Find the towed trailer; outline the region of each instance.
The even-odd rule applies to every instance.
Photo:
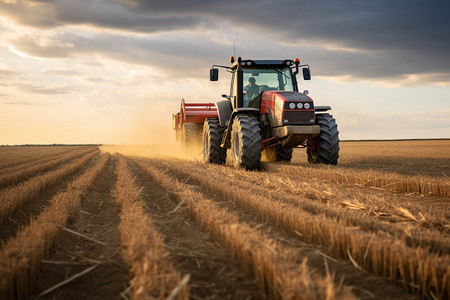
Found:
[[[208,118],[218,118],[218,113],[214,103],[186,103],[183,98],[181,101],[180,111],[172,115],[173,127],[176,133],[176,140],[181,141],[182,147],[187,147],[200,144],[202,135],[204,121]]]

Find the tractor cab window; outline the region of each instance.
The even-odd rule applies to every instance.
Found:
[[[290,68],[278,69],[247,69],[243,68],[244,103],[244,107],[249,107],[249,103],[263,92],[269,90],[273,90],[294,91],[292,80],[292,74]]]

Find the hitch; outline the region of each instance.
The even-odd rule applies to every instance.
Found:
[[[278,137],[276,136],[268,139],[266,139],[261,141],[261,151],[263,151],[263,150],[277,146],[281,144]]]
[[[311,150],[314,151],[318,150],[317,149],[317,144],[316,140],[312,139],[307,139],[306,142],[306,147]]]

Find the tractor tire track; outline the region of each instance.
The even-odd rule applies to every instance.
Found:
[[[287,178],[281,175],[275,175],[271,173],[251,173],[221,166],[207,165],[185,161],[177,161],[173,166],[180,170],[192,170],[183,172],[199,182],[214,180],[225,181],[237,191],[244,193],[248,191],[255,195],[262,197],[269,197],[275,201],[280,201],[298,208],[313,215],[324,215],[338,223],[343,222],[348,226],[357,226],[362,230],[386,235],[386,237],[395,236],[401,239],[405,239],[408,245],[412,247],[421,247],[428,250],[432,253],[437,253],[445,256],[450,248],[449,237],[445,233],[445,227],[434,223],[435,228],[428,228],[420,224],[411,227],[409,223],[382,222],[386,220],[366,213],[364,211],[347,209],[339,204],[343,200],[336,200],[336,194],[344,194],[338,190],[331,190],[328,183],[320,185],[314,182],[315,189],[302,178]],[[160,167],[166,168],[171,161],[166,160],[160,161]],[[384,203],[395,202],[389,198],[389,194],[385,194],[386,198],[381,197]],[[204,176],[204,174],[210,174],[209,178]],[[215,189],[214,185],[209,187]],[[323,190],[318,191],[319,187]],[[218,188],[217,190],[225,191]]]
[[[144,209],[151,217],[152,221],[160,233],[165,236],[165,245],[176,268],[181,273],[190,275],[191,299],[266,299],[265,295],[261,294],[254,279],[247,275],[236,263],[232,261],[222,247],[213,241],[201,227],[192,222],[186,209],[178,206],[165,189],[161,188],[157,183],[138,166],[130,160],[129,165],[136,177],[135,181],[136,185],[143,188],[141,195],[144,201]]]
[[[27,226],[33,218],[35,218],[50,205],[50,200],[58,193],[66,189],[68,185],[87,170],[91,168],[99,158],[99,154],[89,160],[82,168],[78,169],[73,173],[60,179],[58,183],[49,188],[42,190],[38,196],[22,205],[12,212],[8,218],[2,222],[0,222],[0,241],[6,242],[10,238],[16,235],[16,234],[20,228]]]
[[[196,182],[188,174],[177,172],[171,168],[170,164],[164,165],[160,164],[156,161],[148,161],[146,162],[162,170],[168,175],[179,180],[185,184],[191,189],[204,195],[208,198],[215,201],[220,207],[224,208],[229,212],[239,216],[240,222],[245,223],[256,229],[262,231],[272,239],[280,243],[286,248],[290,248],[298,252],[298,258],[300,262],[305,256],[308,260],[308,266],[316,271],[324,277],[329,272],[335,275],[335,284],[339,286],[340,280],[345,285],[352,288],[355,295],[360,299],[418,299],[417,297],[404,291],[400,285],[392,284],[379,277],[369,275],[366,271],[361,270],[357,268],[348,261],[341,259],[335,259],[328,256],[326,248],[316,245],[308,244],[300,241],[284,231],[259,219],[252,213],[237,207],[232,203],[216,194],[212,192],[206,187]],[[217,184],[227,184],[225,181]]]
[[[121,299],[121,295],[127,288],[129,284],[128,268],[122,259],[120,235],[118,228],[120,221],[120,210],[112,193],[116,181],[115,160],[111,157],[99,176],[93,190],[82,199],[81,208],[68,229],[94,239],[95,242],[69,232],[64,231],[54,250],[53,255],[46,260],[39,279],[36,283],[33,293],[33,297],[37,297],[42,292],[79,272],[98,264],[97,268],[83,276],[55,290],[42,298],[47,299]]]

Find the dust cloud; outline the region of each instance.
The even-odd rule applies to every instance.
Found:
[[[202,157],[201,148],[199,147],[184,149],[183,150],[180,144],[173,143],[167,144],[159,144],[137,145],[102,145],[100,148],[101,151],[112,153],[118,153],[129,156],[157,157],[166,158],[178,158],[199,161],[203,158]]]
[[[119,130],[110,134],[112,140],[117,142],[109,144],[104,144],[99,148],[103,151],[111,153],[119,153],[132,156],[179,158],[200,161],[202,158],[201,145],[196,145],[186,148],[182,148],[180,141],[176,141],[175,131],[172,127],[172,114],[180,111],[180,102],[153,101],[150,103],[141,103],[133,108],[131,112],[124,112],[122,120],[117,120],[121,125]]]

